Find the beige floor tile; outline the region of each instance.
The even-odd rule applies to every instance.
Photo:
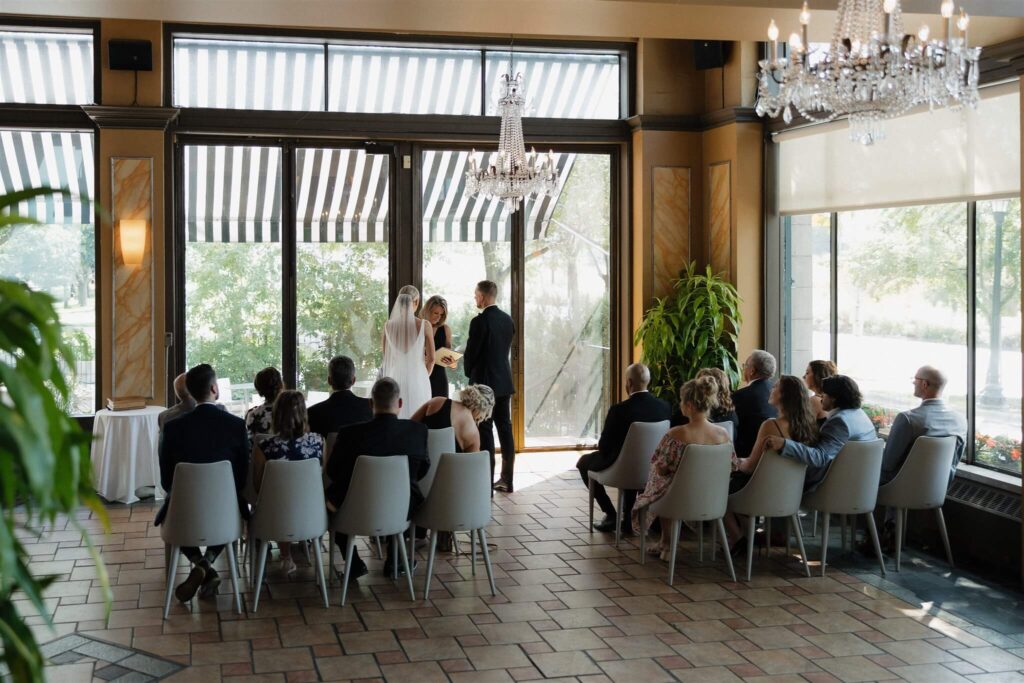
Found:
[[[573,652],[557,652],[532,655],[533,662],[540,672],[547,678],[553,678],[567,676],[582,676],[602,673],[600,668],[582,651]]]

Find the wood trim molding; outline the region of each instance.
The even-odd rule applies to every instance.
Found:
[[[729,107],[698,116],[694,115],[663,115],[659,114],[643,115],[636,115],[625,120],[631,130],[702,132],[711,129],[733,123],[765,122],[756,113],[752,107]]]
[[[165,131],[172,122],[178,117],[180,110],[176,108],[158,107],[85,105],[84,105],[81,108],[100,129],[148,129]]]

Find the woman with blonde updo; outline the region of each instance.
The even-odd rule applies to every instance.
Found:
[[[660,442],[651,459],[651,466],[648,481],[644,490],[638,497],[633,510],[633,526],[637,533],[646,533],[647,529],[639,526],[639,511],[662,497],[668,491],[687,445],[715,445],[727,443],[731,440],[725,429],[710,422],[707,415],[718,406],[719,383],[713,376],[702,376],[686,382],[680,390],[680,408],[684,416],[688,418],[687,424],[670,429]],[[648,552],[654,555],[662,555],[662,549],[668,547],[670,540],[669,535],[672,525],[662,520],[661,525],[661,544],[649,548]]]
[[[493,390],[485,385],[470,385],[460,390],[458,401],[442,397],[434,397],[418,409],[411,419],[424,424],[430,429],[454,428],[457,452],[476,452],[480,450],[480,434],[478,425],[491,417],[495,402]]]

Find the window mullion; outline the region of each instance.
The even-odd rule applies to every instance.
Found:
[[[838,364],[838,288],[837,284],[838,276],[838,213],[833,211],[830,215],[830,351],[832,361]]]
[[[966,405],[968,432],[965,442],[964,461],[974,464],[976,454],[976,442],[973,436],[976,432],[976,405],[977,389],[976,346],[977,270],[976,258],[977,216],[977,202],[973,201],[967,203],[967,218],[965,227],[967,231],[967,252],[966,284],[967,294],[966,311],[967,377],[968,395]]]

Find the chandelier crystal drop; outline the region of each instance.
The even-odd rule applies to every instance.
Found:
[[[969,17],[963,9],[955,17],[953,0],[943,0],[940,7],[944,35],[932,37],[926,24],[915,34],[904,34],[900,0],[839,0],[834,32],[827,52],[810,52],[807,31],[811,16],[805,1],[799,19],[802,32],[789,35],[789,55],[780,59],[778,43],[779,30],[773,19],[768,27],[769,55],[760,65],[756,111],[759,116],[780,116],[788,125],[796,112],[811,122],[826,122],[841,116],[849,116],[851,140],[867,145],[884,138],[882,121],[902,115],[917,106],[958,108],[965,104],[975,108],[979,102],[978,87],[980,47],[968,47]]]
[[[466,173],[467,190],[472,194],[501,199],[509,212],[513,213],[518,210],[523,199],[532,195],[551,195],[557,190],[558,180],[553,153],[538,156],[534,149],[527,155],[522,130],[522,117],[525,101],[523,95],[523,81],[520,73],[513,77],[510,73],[502,76],[503,95],[498,101],[498,110],[501,117],[501,123],[498,153],[492,156],[491,163],[478,163],[475,149],[470,155],[470,169]]]

